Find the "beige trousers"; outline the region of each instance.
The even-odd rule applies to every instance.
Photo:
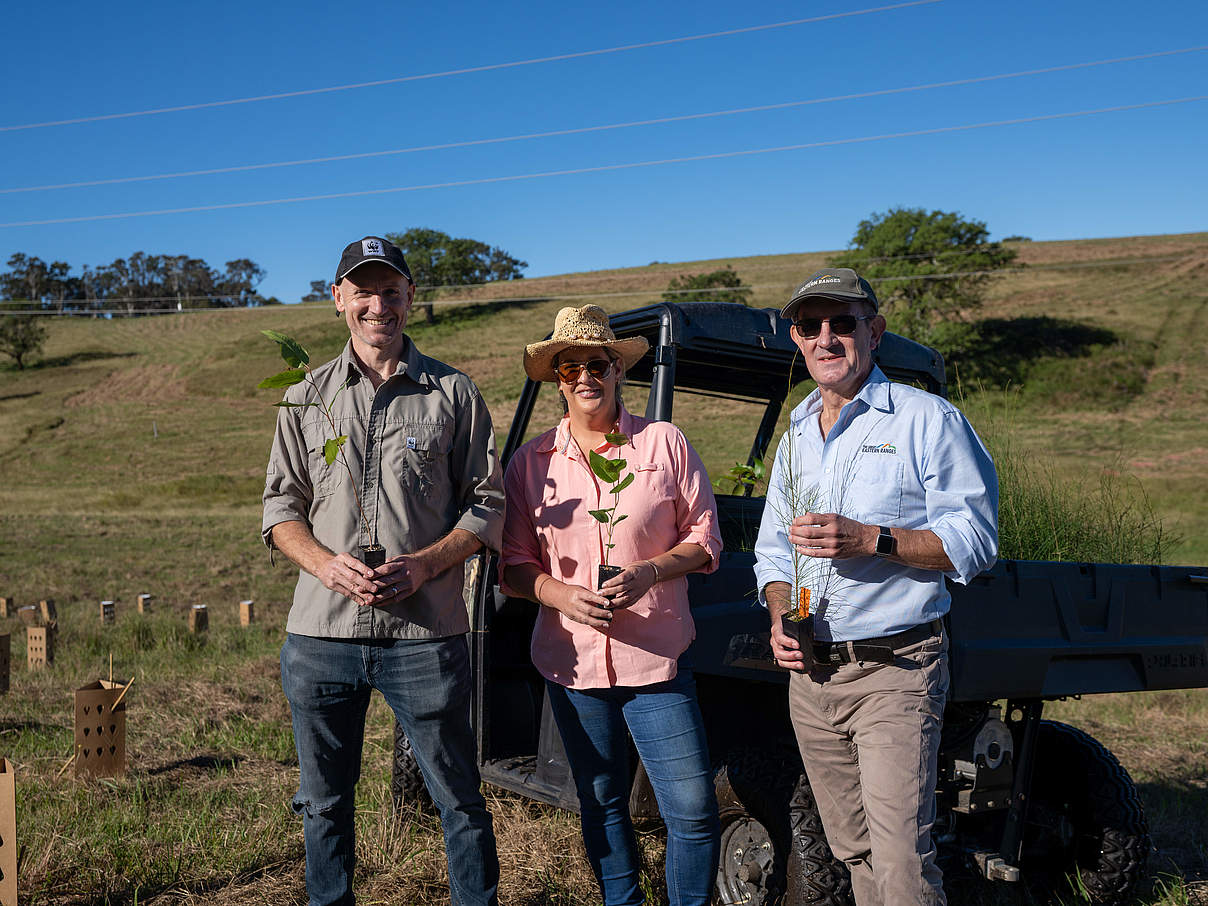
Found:
[[[946,902],[930,832],[934,823],[937,761],[943,710],[949,684],[946,637],[938,636],[899,650],[894,664],[855,663],[834,668],[818,666],[809,674],[791,674],[789,696],[790,712],[803,761],[831,849],[850,869],[857,906],[943,906]]]

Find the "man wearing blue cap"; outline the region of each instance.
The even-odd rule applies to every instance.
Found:
[[[489,411],[467,375],[420,353],[405,331],[416,288],[401,250],[383,238],[368,236],[345,247],[330,291],[351,335],[341,355],[313,371],[308,381],[290,387],[278,417],[264,495],[263,538],[301,567],[281,656],[282,685],[290,704],[301,779],[292,808],[303,817],[307,885],[311,906],[353,904],[354,791],[359,776],[366,710],[373,688],[381,692],[406,733],[443,824],[452,904],[495,905],[499,866],[491,820],[483,799],[469,714],[468,613],[462,596],[464,561],[484,546],[499,550],[502,532],[503,488]],[[324,456],[331,432],[317,398],[330,402],[349,468]],[[385,562],[373,567],[352,553],[373,542],[385,547]]]
[[[997,546],[997,480],[991,458],[962,414],[943,398],[888,380],[872,358],[886,327],[871,286],[849,268],[819,270],[797,288],[782,311],[817,389],[795,408],[777,450],[755,553],[758,588],[771,617],[773,652],[778,664],[790,670],[789,707],[800,752],[832,851],[848,865],[858,906],[944,905],[945,898],[931,833],[942,715],[948,688],[947,642],[942,619],[951,604],[944,577],[966,583],[994,562]],[[797,640],[784,633],[780,617],[791,607],[794,585],[811,590],[815,637]]]

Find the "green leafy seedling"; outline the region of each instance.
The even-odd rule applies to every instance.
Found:
[[[304,382],[309,382],[318,401],[299,403],[284,401],[273,404],[280,408],[318,408],[327,422],[333,436],[325,440],[323,448],[324,459],[329,466],[339,459],[349,477],[365,536],[376,542],[365,515],[356,479],[353,475],[343,449],[349,437],[338,433],[333,414],[333,406],[340,392],[347,387],[347,382],[338,389],[330,402],[323,397],[313,378],[308,351],[293,338],[274,330],[261,330],[263,335],[277,344],[288,369],[261,380],[256,387],[260,389],[282,389]]]
[[[632,472],[621,476],[628,463],[625,459],[610,459],[592,450],[589,453],[589,464],[592,471],[601,482],[610,485],[608,491],[613,497],[613,507],[588,511],[591,516],[598,522],[606,527],[606,540],[603,561],[604,566],[609,566],[609,554],[615,546],[612,539],[616,526],[627,518],[627,514],[617,514],[620,495],[636,478]],[[630,442],[626,435],[618,433],[609,433],[604,438],[611,446],[620,447]]]

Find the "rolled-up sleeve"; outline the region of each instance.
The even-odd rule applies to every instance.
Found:
[[[546,572],[547,566],[542,560],[540,546],[534,521],[534,511],[529,499],[526,474],[528,459],[523,448],[511,459],[505,474],[506,502],[502,547],[499,572],[501,587],[505,594],[515,595],[515,591],[506,584],[504,577],[508,568],[528,564],[535,565]]]
[[[493,425],[487,406],[476,388],[471,388],[459,411],[453,451],[453,464],[461,502],[461,513],[454,527],[473,533],[489,549],[496,552],[501,550],[504,512],[504,492],[502,471],[496,450]]]
[[[719,528],[716,500],[701,458],[678,429],[675,434],[676,439],[673,450],[679,492],[676,501],[676,512],[680,543],[696,543],[710,555],[710,561],[695,571],[706,574],[713,572],[718,568],[722,551],[722,541]]]
[[[949,411],[931,430],[927,444],[923,480],[925,490],[928,526],[940,540],[954,568],[944,574],[955,581],[966,584],[996,561],[998,543],[998,482],[992,459],[966,419],[959,412]]]
[[[263,492],[262,539],[269,548],[273,547],[271,535],[274,526],[282,522],[295,521],[309,524],[309,510],[314,497],[308,463],[308,453],[297,413],[304,410],[281,407],[278,411],[275,431],[267,469],[265,487]]]

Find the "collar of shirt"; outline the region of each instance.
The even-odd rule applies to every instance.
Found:
[[[420,384],[434,386],[433,378],[423,366],[422,357],[416,345],[408,336],[404,334],[404,346],[392,378],[404,376]],[[353,384],[367,376],[353,350],[351,337],[346,343],[340,358],[339,373],[346,375]]]
[[[570,422],[569,415],[564,415],[560,421],[554,433],[550,435],[548,440],[538,448],[540,452],[545,453],[559,452],[570,458],[575,458],[576,445],[572,447],[573,438],[570,431]],[[618,431],[629,438],[633,438],[633,417],[621,404],[618,422]],[[596,452],[603,453],[610,445],[606,441],[596,448]]]
[[[879,367],[874,365],[869,375],[853,400],[844,406],[836,425],[838,427],[846,423],[847,413],[856,411],[850,408],[856,403],[862,403],[869,408],[885,412],[892,411],[891,391],[892,383]],[[790,422],[794,429],[800,428],[803,421],[818,415],[822,408],[821,389],[815,389],[790,413]]]

